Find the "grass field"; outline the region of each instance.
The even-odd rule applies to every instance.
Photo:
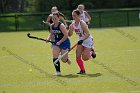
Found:
[[[79,71],[79,69],[75,61],[75,49],[71,52],[69,54],[70,59],[72,60],[72,64],[70,65],[63,63],[61,63],[62,76],[60,77],[53,76],[55,70],[52,63],[52,58],[51,47],[50,49],[51,44],[47,44],[44,42],[30,39],[25,35],[29,32],[1,32],[0,35],[0,75],[0,93],[140,93],[140,37],[139,39],[140,33],[140,27],[124,27],[120,28],[113,28],[91,29],[90,32],[94,36],[95,48],[97,55],[97,59],[90,59],[87,63],[85,61],[86,75],[79,75],[75,74]],[[47,37],[48,32],[44,31],[32,31],[31,34],[43,38]],[[76,42],[76,35],[75,35],[69,39],[71,39],[72,45]]]

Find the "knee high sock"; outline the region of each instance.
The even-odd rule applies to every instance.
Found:
[[[77,63],[79,67],[82,71],[85,71],[84,64],[81,58],[80,59],[76,59]]]
[[[56,63],[57,65],[54,64],[55,68],[57,72],[61,72],[60,69],[60,62],[59,61]],[[53,58],[53,62],[55,62],[55,60],[59,59],[57,58]]]

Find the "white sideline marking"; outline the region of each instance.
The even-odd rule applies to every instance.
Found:
[[[98,92],[101,93],[121,93],[119,92]]]
[[[0,87],[10,87],[23,86],[31,86],[44,85],[54,85],[59,84],[55,81],[51,81],[45,82],[42,81],[38,82],[27,82],[15,83],[11,83],[1,84],[0,82]],[[73,83],[77,82],[75,83],[82,83],[86,81],[81,82],[81,80],[77,80],[73,82],[73,80],[72,83]],[[67,83],[71,83],[71,82],[71,81],[67,81]],[[58,78],[58,80],[59,80],[59,79]]]
[[[28,56],[37,57],[41,56],[44,57],[48,57],[49,58],[53,56],[50,54],[33,54],[31,55],[20,55],[23,56]],[[5,56],[0,56],[0,59],[4,58],[11,57],[11,55],[3,55]],[[69,53],[69,55],[72,55],[72,53]]]
[[[0,84],[0,87],[8,87],[21,86],[25,86],[38,85],[51,85],[52,83],[56,83],[54,82],[23,82],[21,83],[10,83],[4,84]]]
[[[130,93],[140,93],[140,90],[135,90],[137,91],[130,91]]]

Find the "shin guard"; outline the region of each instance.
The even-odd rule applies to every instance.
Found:
[[[54,64],[55,68],[57,72],[60,72],[60,62],[59,61],[56,63],[57,65]],[[55,60],[59,59],[57,58],[53,58],[53,62],[55,62]]]

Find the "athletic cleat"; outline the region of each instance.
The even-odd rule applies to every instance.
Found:
[[[84,71],[80,70],[81,71],[76,74],[86,74],[85,71],[84,69]]]
[[[57,72],[53,75],[57,76],[61,76],[61,72]]]
[[[92,55],[91,55],[93,59],[96,58],[96,54],[94,50],[92,48],[91,52],[92,50]]]
[[[93,54],[92,55],[93,60],[95,57],[96,59],[96,54],[95,53]]]

